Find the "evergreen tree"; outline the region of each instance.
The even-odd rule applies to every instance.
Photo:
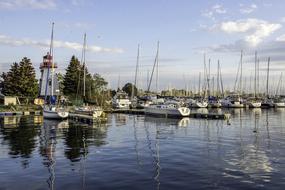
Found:
[[[63,84],[63,93],[66,95],[76,95],[77,91],[77,89],[79,81],[79,76],[81,68],[79,60],[73,55],[69,64],[68,68],[66,69],[66,73],[64,77]]]
[[[38,85],[37,81],[34,67],[33,67],[31,62],[29,58],[24,57],[20,63],[21,64],[15,63],[12,64],[10,70],[6,73],[2,73],[1,77],[3,81],[1,82],[2,90],[3,94],[7,95],[25,97],[36,97],[38,93]]]
[[[31,60],[26,57],[24,57],[20,63],[19,72],[20,81],[19,82],[19,90],[23,97],[35,97],[38,95],[38,91],[39,89],[36,77],[35,69],[34,68],[32,65]]]
[[[1,76],[1,77],[3,81],[1,82],[2,84],[2,91],[4,95],[14,95],[19,96],[20,94],[19,90],[18,92],[19,85],[18,80],[19,82],[19,64],[15,62],[15,63],[12,64],[10,70],[6,73],[3,72]]]
[[[126,83],[122,89],[124,91],[128,94],[129,97],[131,97],[133,88],[134,86],[134,95],[136,96],[137,95],[137,91],[138,91],[136,86],[135,86],[131,83],[127,83],[127,85]]]

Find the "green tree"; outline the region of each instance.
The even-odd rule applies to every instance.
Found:
[[[33,67],[31,62],[29,58],[24,57],[21,61],[19,65],[17,62],[12,64],[10,70],[6,73],[2,73],[1,77],[2,79],[1,85],[3,89],[2,90],[3,94],[7,95],[16,96],[27,97],[31,97],[33,98],[37,96],[38,92],[38,85],[37,81],[34,67]]]
[[[26,57],[24,57],[20,63],[19,72],[20,77],[19,86],[19,90],[24,97],[35,97],[38,95],[38,91],[39,89],[36,77],[36,75],[34,67],[32,65],[31,60]]]
[[[81,68],[79,60],[73,55],[70,61],[69,65],[66,70],[66,73],[63,80],[63,93],[66,95],[73,96],[71,95],[75,96],[76,94],[79,81],[79,76]]]
[[[19,64],[15,62],[15,63],[12,64],[10,70],[6,73],[3,72],[1,76],[2,80],[1,84],[2,88],[2,91],[4,95],[20,95],[20,92],[17,90],[19,86],[18,82],[19,80]]]
[[[59,90],[62,95],[64,87],[63,83],[64,79],[64,75],[60,73],[58,73],[57,76],[59,86]]]
[[[131,83],[127,83],[127,85],[126,83],[122,89],[124,91],[129,95],[127,96],[131,96],[132,94],[133,88],[134,90],[134,96],[138,95],[137,94],[137,90],[138,91],[136,86],[135,86]]]

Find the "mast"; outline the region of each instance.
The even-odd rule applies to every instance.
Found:
[[[86,92],[86,62],[85,58],[86,46],[86,34],[85,32],[84,37],[83,50],[82,54],[83,64],[83,97],[85,100]]]
[[[259,76],[260,78],[259,68],[260,64],[259,66],[259,57],[257,60],[257,95],[259,95],[260,91],[260,87]]]
[[[210,72],[210,65],[211,59],[209,59],[208,66],[209,67],[208,70],[208,76],[207,74],[208,78],[207,77],[208,85],[208,96],[210,96],[210,79],[211,81],[210,77],[211,79]],[[207,71],[207,70],[206,69],[206,71]]]
[[[257,85],[257,80],[256,82],[257,76],[257,51],[255,51],[255,71],[254,86],[254,96],[256,99]]]
[[[198,88],[199,98],[201,95],[201,72],[199,72],[199,84]]]
[[[220,89],[220,81],[219,68],[219,61],[218,59],[217,72],[217,83],[216,96],[219,97]]]
[[[221,85],[221,92],[222,90],[221,94],[222,92],[222,97],[224,97],[224,91],[223,82],[222,75],[221,71],[220,62],[218,62],[219,72],[220,81]]]
[[[132,87],[132,93],[131,97],[133,100],[134,96],[134,90],[136,86],[137,88],[137,78],[138,70],[139,62],[140,48],[140,44],[138,44],[137,58],[136,65],[135,78],[134,85]]]
[[[48,61],[48,65],[47,63],[48,67],[46,79],[45,95],[45,102],[46,104],[47,96],[48,83],[49,79],[50,65],[51,64],[53,63],[52,52],[53,54],[53,35],[54,25],[54,21],[52,24],[51,38],[50,47],[48,58],[47,56],[49,63]],[[53,88],[53,83],[52,85],[52,90]]]
[[[153,67],[150,78],[148,86],[147,92],[150,92],[150,89],[151,85],[154,72],[155,68],[155,67],[158,63],[158,59],[159,47],[159,40],[157,43],[157,51]],[[158,79],[158,68],[157,70],[157,81]],[[155,84],[157,85],[157,83]],[[157,88],[157,86],[155,87]]]
[[[241,52],[240,65],[241,63],[240,67],[241,71],[240,69],[240,95],[242,95],[242,87],[243,89],[242,80],[242,73],[243,75],[242,70],[243,70],[242,66],[243,52],[241,49]]]
[[[266,93],[268,99],[269,97],[269,71],[270,57],[268,57],[267,71],[267,76],[266,89]]]
[[[156,62],[156,93],[158,93],[158,79],[159,75],[158,77],[159,72],[158,67],[158,61],[159,47],[159,40],[157,43],[157,47]]]
[[[54,30],[53,32],[54,27],[54,23],[52,23],[52,27],[51,42],[50,50],[51,60],[51,65],[52,69],[51,76],[51,97],[53,96],[54,92],[54,63],[53,58],[54,60],[53,45],[53,34]]]

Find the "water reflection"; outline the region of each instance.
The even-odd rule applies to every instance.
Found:
[[[181,119],[182,118],[167,118],[157,117],[145,116],[145,120],[144,121],[148,123],[155,123],[159,125],[160,126],[171,126],[186,127],[188,126],[190,122],[190,118],[186,117]]]
[[[39,151],[43,158],[43,165],[47,167],[48,169],[49,177],[47,180],[47,184],[48,182],[49,189],[53,190],[54,189],[55,181],[55,175],[56,157],[55,153],[57,141],[56,137],[57,135],[57,129],[59,125],[60,127],[60,122],[52,120],[45,120],[43,124],[43,126],[40,131],[40,142]]]
[[[0,137],[1,146],[0,179],[1,188],[8,189],[18,189],[25,185],[31,185],[26,189],[60,189],[64,188],[79,189],[189,189],[189,180],[193,189],[257,189],[262,186],[266,189],[283,189],[285,172],[284,167],[285,160],[284,121],[284,110],[236,109],[228,109],[234,114],[230,125],[226,125],[226,121],[219,120],[158,118],[123,114],[110,114],[106,125],[85,125],[66,121],[62,122],[45,120],[43,124],[33,124],[40,123],[41,118],[8,118],[5,122],[1,120]],[[16,178],[18,183],[14,184]]]
[[[5,142],[8,144],[10,149],[9,154],[14,158],[20,157],[25,158],[30,158],[30,157],[36,146],[37,139],[36,138],[39,125],[37,125],[41,120],[38,118],[34,120],[31,120],[31,117],[10,117],[12,116],[6,117],[6,116],[2,118],[1,119],[1,125],[2,127],[0,128],[3,140]],[[27,167],[28,165],[28,159],[27,159],[22,162],[23,163],[23,167]],[[36,123],[37,124],[35,125],[31,125],[26,127],[21,127],[26,125],[28,123],[32,123],[32,124]]]
[[[246,124],[249,126],[253,126],[252,132],[245,129],[243,129],[243,115],[239,115],[240,120],[239,124],[240,138],[240,149],[230,151],[228,155],[227,155],[225,159],[229,165],[229,167],[225,168],[225,174],[224,172],[225,177],[237,178],[241,178],[241,181],[245,183],[253,183],[257,180],[261,180],[266,183],[271,181],[271,175],[273,171],[272,163],[267,155],[267,153],[262,146],[261,142],[262,140],[262,131],[260,121],[261,123],[262,110],[257,108],[256,109],[246,110],[246,113],[251,115],[252,120],[248,120]],[[268,109],[266,110],[266,123],[267,135],[269,139]],[[249,138],[244,139],[244,136],[249,136]],[[245,131],[250,134],[245,135],[244,133]],[[251,139],[253,142],[246,142]],[[245,175],[241,175],[242,172]]]

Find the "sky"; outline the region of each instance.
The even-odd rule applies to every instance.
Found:
[[[138,44],[140,44],[138,87],[146,89],[147,79],[150,75],[156,54],[158,40],[160,44],[158,59],[159,70],[158,85],[159,90],[170,88],[197,88],[199,79],[199,72],[203,77],[205,53],[207,65],[210,58],[210,69],[211,79],[216,77],[218,60],[220,61],[225,87],[231,89],[234,83],[240,60],[240,52],[243,51],[243,80],[246,87],[251,88],[255,69],[254,54],[256,50],[260,64],[260,88],[264,88],[268,56],[271,58],[270,69],[271,86],[276,87],[282,72],[285,71],[285,15],[284,11],[285,1],[281,0],[239,0],[233,1],[225,0],[91,0],[0,0],[0,72],[6,72],[13,62],[18,62],[24,57],[30,58],[39,77],[39,67],[43,56],[49,49],[52,22],[54,22],[54,59],[58,66],[57,72],[64,73],[72,55],[76,56],[81,59],[84,32],[87,36],[87,44],[86,61],[89,72],[101,74],[109,83],[109,88],[121,87],[128,82],[134,82],[137,58]],[[154,79],[152,89],[156,87]]]

